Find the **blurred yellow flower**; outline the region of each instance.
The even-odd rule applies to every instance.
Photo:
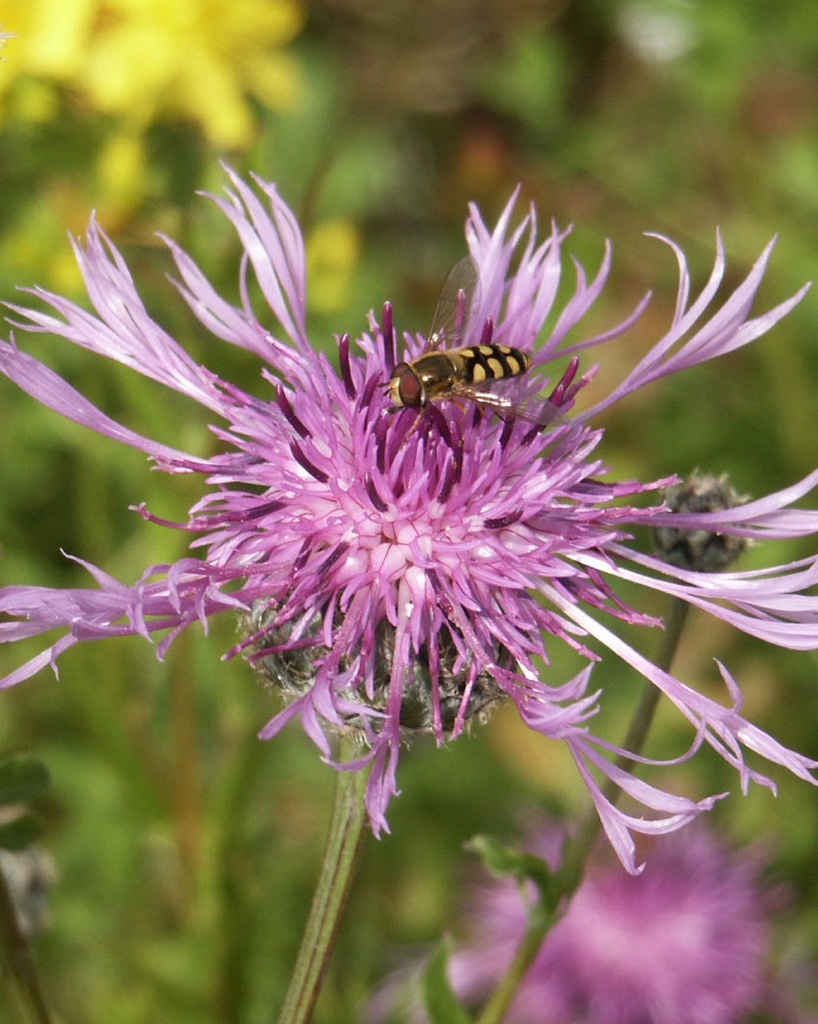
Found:
[[[360,235],[357,227],[352,221],[341,219],[331,219],[317,224],[308,237],[306,245],[307,266],[310,283],[310,305],[315,312],[332,313],[342,310],[349,300],[349,290],[352,276],[358,265],[360,253]]]
[[[67,242],[66,221],[79,223],[80,212],[84,212],[87,221],[87,206],[79,210],[70,189],[57,186],[44,202],[32,203],[27,208],[25,217],[0,235],[0,264],[4,271],[4,283],[9,289],[16,284],[38,284],[63,291],[70,296],[80,296],[83,282],[71,249]]]
[[[77,91],[90,105],[105,113],[118,115],[133,125],[145,126],[161,117],[175,116],[197,122],[215,147],[240,149],[252,141],[253,123],[250,98],[272,109],[287,109],[296,101],[299,89],[297,66],[291,55],[281,51],[302,28],[305,13],[297,0],[54,0],[5,0],[3,7],[4,29],[16,36],[5,49],[6,65],[0,79],[0,94],[18,77],[27,76],[55,80]]]

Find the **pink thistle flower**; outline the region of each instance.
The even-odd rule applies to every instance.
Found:
[[[720,241],[711,280],[692,302],[685,257],[670,241],[680,272],[678,303],[669,331],[614,391],[572,418],[544,429],[443,400],[422,411],[392,408],[386,383],[399,357],[390,305],[353,347],[347,334],[338,338],[338,366],[311,346],[305,327],[306,282],[304,245],[296,220],[273,186],[257,180],[257,192],[232,173],[233,190],[216,201],[245,246],[240,307],[221,298],[187,254],[168,241],[179,274],[178,291],[208,332],[259,357],[264,383],[260,397],[246,393],[198,364],[148,315],[120,253],[93,221],[85,247],[74,245],[95,313],[42,289],[31,290],[51,311],[13,306],[21,329],[54,333],[197,400],[224,424],[213,428],[224,450],[203,458],[139,435],[113,420],[13,341],[0,343],[0,371],[50,409],[147,454],[165,473],[202,473],[209,488],[184,523],[163,524],[194,533],[193,554],[171,565],[151,565],[134,585],[125,585],[85,562],[95,587],[63,590],[20,585],[0,589],[0,642],[58,631],[57,640],[2,681],[7,687],[31,676],[77,642],[131,634],[164,634],[156,649],[160,658],[179,631],[225,611],[242,614],[248,635],[228,656],[243,652],[290,702],[260,733],[268,739],[296,717],[328,760],[330,733],[353,726],[367,744],[361,763],[373,762],[366,802],[375,832],[385,828],[402,737],[412,728],[428,729],[439,741],[459,735],[470,717],[502,698],[513,700],[529,727],[568,744],[622,863],[635,871],[633,834],[670,832],[711,806],[716,797],[695,801],[665,792],[616,768],[608,755],[618,750],[589,731],[600,695],[589,691],[594,639],[659,687],[692,725],[695,747],[707,741],[749,781],[774,784],[744,761],[748,749],[810,781],[815,763],[787,749],[742,718],[740,689],[723,666],[728,704],[714,702],[650,662],[600,620],[659,625],[623,602],[614,589],[622,578],[687,601],[772,644],[797,649],[818,648],[818,599],[805,593],[818,581],[818,558],[749,572],[704,573],[672,566],[631,546],[632,526],[677,527],[761,538],[804,535],[818,532],[818,513],[788,507],[818,483],[818,471],[786,491],[722,512],[686,514],[622,503],[670,482],[606,482],[606,467],[596,452],[604,431],[590,425],[598,413],[649,382],[738,348],[765,333],[798,303],[804,290],[763,315],[748,317],[772,249],[768,246],[734,294],[707,316],[726,266]],[[618,337],[642,310],[603,335],[572,341],[609,275],[610,250],[592,280],[575,262],[576,287],[558,315],[555,306],[566,233],[555,228],[540,242],[533,210],[512,230],[513,196],[492,232],[473,206],[465,230],[480,281],[480,299],[463,344],[489,339],[529,353],[533,367],[517,384],[519,400],[535,399],[546,366],[560,359],[564,368],[550,401],[566,413],[594,370],[577,379],[578,354]],[[570,645],[589,662],[575,678],[557,685],[539,679],[537,665],[557,639]],[[612,779],[653,816],[645,818],[616,809],[603,794],[599,775]],[[270,310],[260,316],[251,307],[243,273],[251,264]],[[405,359],[418,358],[426,339],[406,334]],[[549,316],[554,325],[534,349],[535,341]]]
[[[510,1024],[691,1024],[738,1024],[760,1013],[794,1024],[807,1020],[792,1003],[791,980],[773,967],[771,926],[783,894],[763,887],[760,850],[732,852],[699,825],[654,842],[646,871],[639,876],[626,875],[604,850],[590,861],[583,882],[524,977],[507,1017]],[[465,1005],[480,1006],[505,975],[527,927],[527,901],[535,895],[508,877],[473,886],[466,894],[465,935],[447,964],[450,984]],[[421,1024],[429,1019],[420,1004],[417,967],[396,972],[372,1001],[367,1020],[399,1019]],[[561,859],[559,830],[548,824],[533,831],[526,848],[555,869]]]

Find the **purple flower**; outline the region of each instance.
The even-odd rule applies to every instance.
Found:
[[[632,831],[656,834],[676,829],[714,803],[670,795],[615,768],[609,756],[617,750],[588,728],[600,695],[588,690],[596,641],[655,684],[692,724],[693,749],[706,741],[738,769],[742,782],[773,783],[744,762],[747,748],[811,781],[815,763],[786,749],[741,716],[741,693],[725,667],[726,706],[709,699],[651,663],[602,622],[660,623],[628,606],[614,591],[619,579],[679,597],[770,643],[799,650],[818,647],[818,600],[804,592],[818,580],[818,559],[718,576],[675,567],[630,546],[630,530],[638,525],[687,528],[759,538],[805,535],[818,531],[818,513],[788,508],[818,482],[818,471],[788,490],[721,512],[687,514],[626,504],[623,499],[654,493],[669,482],[606,482],[606,467],[596,452],[604,431],[590,425],[600,412],[649,382],[738,348],[766,332],[799,301],[804,291],[754,320],[748,314],[772,250],[768,247],[733,294],[706,318],[726,265],[720,242],[710,281],[692,302],[685,257],[670,241],[680,272],[678,303],[669,330],[619,386],[584,411],[544,428],[445,399],[422,410],[392,408],[386,383],[397,360],[418,358],[425,339],[408,334],[399,354],[390,305],[353,347],[347,334],[339,337],[337,361],[315,351],[305,332],[305,252],[297,222],[272,185],[257,180],[258,192],[231,173],[233,191],[215,201],[237,231],[245,249],[240,308],[221,298],[186,254],[168,241],[179,272],[179,292],[208,332],[262,359],[260,395],[249,395],[198,364],[148,315],[119,252],[93,221],[85,248],[75,246],[95,314],[59,296],[34,288],[50,312],[14,306],[19,328],[56,334],[194,398],[219,419],[220,453],[203,458],[146,438],[115,422],[14,342],[0,343],[0,370],[36,399],[63,415],[145,453],[166,473],[202,473],[208,489],[184,523],[163,525],[191,532],[196,553],[170,565],[152,565],[130,586],[83,562],[97,585],[69,591],[16,585],[0,590],[0,639],[6,642],[57,630],[56,641],[4,680],[6,687],[27,678],[79,641],[162,632],[158,657],[185,627],[225,611],[243,615],[247,637],[230,654],[244,653],[290,702],[260,733],[268,739],[295,717],[329,760],[329,734],[351,725],[366,742],[362,758],[373,763],[366,801],[374,829],[385,829],[401,741],[411,727],[431,730],[440,742],[461,732],[469,718],[502,697],[512,699],[529,727],[568,744],[620,858],[635,871]],[[641,311],[601,336],[583,337],[577,328],[605,285],[611,252],[591,281],[575,262],[576,285],[560,312],[555,307],[566,234],[555,228],[540,242],[533,210],[512,230],[513,197],[492,232],[472,207],[465,234],[480,279],[480,297],[463,344],[489,339],[530,353],[533,366],[517,383],[517,401],[533,400],[545,385],[545,366],[558,364],[550,402],[565,414],[594,370],[577,379],[578,355],[620,335]],[[557,639],[587,658],[586,669],[562,684],[539,678]],[[609,777],[654,816],[649,819],[620,812],[602,794],[599,776]],[[270,310],[260,316],[251,308],[243,273],[250,263]],[[546,319],[553,325],[534,349]]]
[[[755,1013],[775,1007],[775,1021],[803,1020],[789,1002],[784,981],[771,968],[770,918],[781,896],[761,887],[761,859],[757,852],[731,852],[698,825],[654,842],[646,872],[638,876],[628,875],[606,854],[591,860],[584,879],[562,919],[555,925],[523,980],[507,1017],[511,1024],[739,1024]],[[504,877],[467,893],[465,938],[449,960],[449,976],[454,991],[467,1005],[480,1005],[504,975],[526,929],[526,899],[515,880]],[[399,1019],[421,1024],[428,1020],[418,1001],[417,969],[396,973],[373,1000],[368,1020],[391,1019],[396,1004],[406,1011]],[[532,836],[526,848],[556,867],[560,859],[558,830],[541,826]]]

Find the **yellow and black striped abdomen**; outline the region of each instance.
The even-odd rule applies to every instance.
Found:
[[[478,385],[487,382],[521,375],[527,371],[530,365],[530,357],[521,350],[500,344],[486,344],[455,350],[449,354],[462,359],[461,379],[467,383]]]
[[[411,362],[400,362],[392,372],[389,383],[390,396],[394,408],[421,408],[428,402],[450,397],[478,399],[478,395],[485,393],[490,382],[518,376],[526,372],[530,366],[530,357],[519,349],[497,344],[485,344],[472,347],[428,352]]]

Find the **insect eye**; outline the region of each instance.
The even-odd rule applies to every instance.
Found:
[[[404,362],[397,365],[392,374],[392,380],[396,382],[397,397],[401,405],[405,407],[419,407],[422,403],[422,388],[418,376],[409,364]]]

